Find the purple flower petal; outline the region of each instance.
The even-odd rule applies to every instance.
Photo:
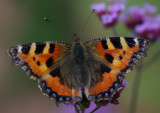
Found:
[[[114,12],[115,13],[119,13],[124,10],[125,10],[125,4],[121,3],[116,3],[118,4],[113,4],[108,7],[108,11],[112,13]]]
[[[143,7],[147,14],[152,15],[156,13],[157,11],[157,7],[153,6],[152,5],[148,3],[144,3]]]
[[[95,12],[98,13],[105,11],[106,7],[106,4],[104,3],[95,3],[97,4],[92,4],[90,7],[92,10],[95,9]]]
[[[129,83],[124,81],[123,85],[125,86],[129,86]]]
[[[148,3],[145,3],[143,6],[143,8],[141,8],[138,6],[133,6],[129,8],[127,12],[126,12],[121,16],[119,20],[125,23],[125,25],[129,28],[135,28],[136,25],[138,25],[142,24],[145,20],[143,20],[147,17],[145,16],[153,16],[157,11],[157,7],[153,6]],[[135,29],[138,31],[144,31],[144,27],[142,26]]]
[[[112,14],[107,13],[103,15],[102,14],[101,19],[103,24],[110,24],[114,22],[115,20],[115,18],[116,20],[118,16],[117,13],[110,13]]]
[[[125,25],[129,28],[133,28],[137,25],[143,23],[145,15],[145,11],[141,8],[138,6],[133,6],[129,8],[128,11],[121,15],[119,20],[125,23]]]
[[[140,20],[144,20],[143,19],[145,16],[145,11],[143,9],[138,6],[132,6],[131,8],[130,6],[129,12],[131,15],[130,14],[131,18],[136,19],[136,21]]]

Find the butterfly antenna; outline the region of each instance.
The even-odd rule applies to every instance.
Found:
[[[95,10],[94,8],[91,13],[85,22],[82,26],[80,30],[79,36],[82,32],[83,32],[87,24]]]
[[[52,24],[52,26],[60,31],[65,34],[67,34],[64,32],[66,31],[56,25],[52,22],[46,17],[42,18],[48,23]]]

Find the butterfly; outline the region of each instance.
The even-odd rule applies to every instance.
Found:
[[[8,53],[12,60],[15,65],[19,65],[26,73],[30,78],[38,80],[38,85],[41,90],[43,94],[47,95],[57,103],[73,103],[73,104],[82,100],[83,92],[88,100],[97,102],[101,100],[106,100],[111,101],[114,94],[122,88],[125,77],[124,75],[133,69],[133,67],[140,58],[146,56],[146,51],[149,45],[149,41],[141,38],[131,37],[109,37],[94,39],[83,43],[75,33],[73,36],[73,42],[71,46],[71,44],[57,41],[53,41],[33,43],[21,45],[9,48]]]

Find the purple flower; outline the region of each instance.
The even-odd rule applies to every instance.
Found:
[[[146,15],[154,15],[157,11],[157,7],[153,6],[152,5],[148,3],[144,3],[143,7],[146,13]]]
[[[144,20],[143,24],[139,25],[138,24],[135,28],[135,32],[140,36],[144,38],[146,38],[152,41],[158,39],[160,35],[160,16],[156,16],[158,17],[146,17]]]
[[[99,16],[100,16],[106,12],[106,4],[104,3],[95,3],[97,4],[93,4],[90,6],[90,10],[91,8],[92,10],[95,9],[95,11],[98,15]]]
[[[120,13],[122,11],[125,9],[125,3],[120,0],[112,0],[110,1],[111,5],[110,4],[106,10],[106,6],[105,3],[101,3],[93,4],[89,7],[93,10],[94,8],[95,10],[95,11],[98,16],[106,28],[114,26],[116,23]]]
[[[123,86],[124,89],[126,86],[129,86],[129,83],[124,81]]]
[[[120,16],[120,21],[124,22],[124,24],[129,28],[133,28],[131,29],[135,28],[136,25],[139,25],[143,23],[145,18],[147,17],[145,16],[152,16],[157,12],[157,8],[156,7],[149,4],[150,3],[145,3],[142,8],[138,6],[133,6],[128,9],[128,11],[127,11],[123,14]]]
[[[108,105],[109,106],[99,108],[96,112],[93,113],[112,113],[117,111],[114,109],[114,106]],[[86,108],[85,113],[89,113],[94,109],[96,108],[96,104],[93,102],[91,102],[90,106],[91,107],[87,109]]]
[[[138,6],[133,6],[129,8],[127,12],[126,12],[120,16],[120,21],[124,22],[127,27],[129,28],[133,28],[137,25],[143,23],[143,22],[145,15],[145,11],[141,8]]]
[[[108,11],[112,13],[115,13],[120,14],[124,9],[125,11],[125,6],[127,6],[123,3],[115,3],[117,4],[112,4],[109,6],[108,7]]]
[[[105,25],[106,28],[112,26],[116,23],[118,16],[118,14],[116,13],[107,13],[101,16],[102,23]]]

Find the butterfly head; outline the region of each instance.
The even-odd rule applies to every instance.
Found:
[[[76,33],[74,33],[73,36],[73,43],[78,44],[80,44],[80,39]]]

